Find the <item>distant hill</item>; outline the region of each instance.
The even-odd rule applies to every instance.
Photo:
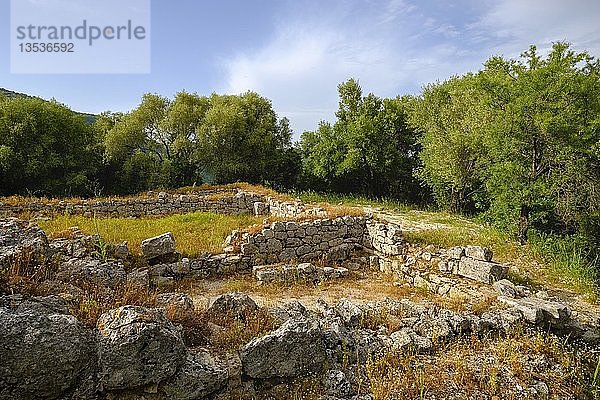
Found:
[[[5,96],[10,99],[17,98],[38,98],[37,96],[33,96],[26,94],[9,90],[4,88],[0,88],[0,94]],[[74,113],[83,116],[87,122],[91,124],[95,121],[97,116],[93,114],[85,113],[74,111]],[[43,99],[41,100],[48,101]]]
[[[0,88],[0,94],[1,94],[9,98],[32,98],[35,96],[32,96],[25,94],[12,91],[4,88]]]

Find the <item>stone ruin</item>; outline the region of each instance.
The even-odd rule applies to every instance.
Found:
[[[123,262],[132,256],[126,243],[111,249],[115,259],[103,260],[89,251],[92,238],[74,230],[71,238],[48,240],[44,232],[32,224],[13,218],[0,220],[0,272],[25,255],[29,260],[59,260],[55,280],[46,284],[57,292],[77,295],[78,286],[93,284],[108,290],[124,283],[145,290],[153,286],[164,292],[157,297],[157,308],[123,306],[102,314],[94,328],[87,328],[69,312],[69,296],[24,297],[20,295],[0,296],[0,399],[228,399],[235,393],[247,394],[251,398],[261,397],[261,391],[298,378],[319,376],[328,399],[370,399],[359,393],[361,365],[388,352],[429,353],[438,345],[468,335],[488,336],[505,332],[520,324],[543,327],[592,344],[600,341],[597,321],[582,321],[561,301],[507,280],[508,267],[495,262],[489,249],[471,246],[446,249],[423,248],[406,243],[399,226],[365,217],[325,218],[320,209],[311,209],[298,202],[288,203],[236,192],[237,206],[253,213],[313,217],[304,221],[274,221],[257,231],[235,232],[226,240],[222,254],[206,254],[194,259],[181,258],[175,250],[175,238],[169,233],[143,241],[141,249],[147,266],[127,272]],[[503,306],[480,314],[456,312],[427,302],[387,299],[361,304],[344,299],[333,305],[319,301],[313,310],[296,301],[264,309],[276,322],[276,329],[243,345],[238,351],[221,354],[206,348],[185,346],[182,329],[165,317],[167,308],[185,314],[194,313],[194,302],[183,293],[169,293],[179,279],[201,279],[217,275],[252,274],[261,284],[317,283],[324,280],[342,279],[364,270],[392,275],[398,285],[412,286],[442,296],[476,296],[493,294]],[[206,312],[239,318],[262,310],[247,295],[232,293],[217,298]],[[381,325],[377,331],[362,326],[363,319],[383,313],[396,319],[398,329],[393,331]],[[120,212],[118,207],[106,210],[108,216]]]

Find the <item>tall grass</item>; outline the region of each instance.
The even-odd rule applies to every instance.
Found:
[[[223,215],[210,213],[196,212],[180,215],[175,215],[159,218],[113,218],[99,219],[76,216],[62,215],[46,221],[39,221],[39,226],[52,236],[59,236],[71,227],[76,226],[85,234],[98,234],[104,241],[115,244],[127,241],[132,252],[139,254],[141,241],[171,231],[175,237],[177,250],[185,255],[196,256],[204,252],[221,252],[224,239],[230,234],[232,230],[243,228],[262,222],[262,217],[247,215]]]
[[[534,254],[545,261],[550,267],[551,273],[568,285],[577,289],[578,292],[589,295],[595,298],[599,293],[598,282],[600,278],[600,260],[596,249],[595,253],[583,239],[577,236],[563,236],[553,235],[532,231],[529,238],[532,250]]]
[[[375,198],[357,195],[329,193],[321,193],[313,191],[304,191],[293,194],[306,203],[329,203],[333,205],[340,204],[351,206],[366,206],[383,207],[389,209],[399,209],[405,211],[412,209],[412,208],[396,200],[384,198]]]

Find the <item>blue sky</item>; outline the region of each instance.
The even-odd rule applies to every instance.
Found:
[[[143,93],[152,92],[171,97],[180,89],[207,95],[212,92],[237,94],[251,89],[271,99],[279,117],[288,117],[297,136],[304,130],[314,129],[320,120],[333,120],[337,104],[336,85],[351,77],[358,78],[364,91],[390,97],[408,93],[418,93],[424,84],[480,68],[483,62],[492,55],[516,57],[531,44],[547,50],[553,41],[568,40],[578,49],[586,49],[593,55],[600,56],[600,0],[423,0],[264,0],[220,0],[152,0],[152,73],[137,75],[22,75],[10,73],[9,46],[10,0],[0,0],[0,25],[4,33],[0,40],[0,87],[48,98],[54,98],[76,110],[97,113],[105,110],[128,111],[137,105]]]

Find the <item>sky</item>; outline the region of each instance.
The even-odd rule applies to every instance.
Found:
[[[155,93],[172,98],[181,89],[208,96],[211,92],[237,94],[252,90],[270,99],[277,114],[290,120],[296,139],[303,131],[315,129],[321,120],[333,121],[338,102],[336,85],[352,77],[360,81],[364,94],[371,93],[384,97],[419,93],[423,85],[480,68],[492,54],[515,59],[532,44],[546,52],[554,41],[569,41],[576,50],[586,50],[594,56],[600,56],[600,0],[277,0],[151,0],[151,73],[144,74],[11,74],[9,54],[10,38],[10,0],[0,1],[0,87],[49,99],[53,98],[77,111],[96,113],[108,110],[125,112],[135,108],[144,93]]]

